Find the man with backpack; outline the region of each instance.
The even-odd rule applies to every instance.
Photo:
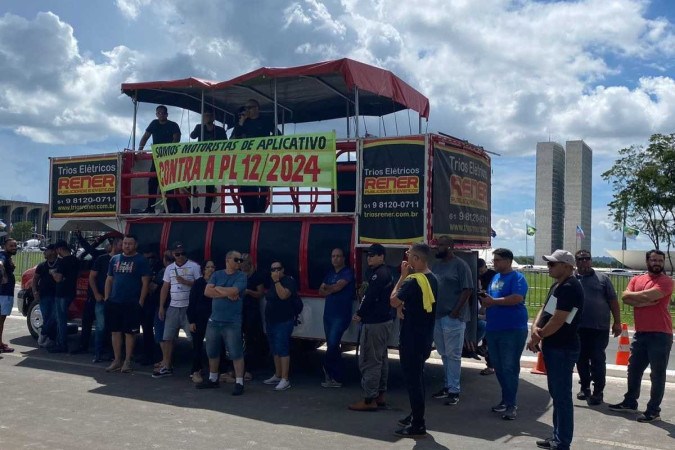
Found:
[[[361,383],[364,391],[364,398],[359,401],[348,406],[351,411],[376,411],[378,407],[385,406],[385,393],[387,389],[388,369],[388,344],[393,328],[393,311],[389,303],[389,299],[393,286],[393,280],[391,270],[384,264],[385,258],[385,248],[380,244],[372,244],[367,251],[367,262],[371,272],[366,289],[359,307],[352,320],[361,324],[359,343],[360,348],[359,357],[359,367],[362,377]]]

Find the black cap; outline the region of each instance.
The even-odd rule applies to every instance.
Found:
[[[171,248],[173,250],[185,249],[184,248],[183,244],[181,241],[178,241],[174,242]]]
[[[64,240],[59,240],[52,245],[54,245],[54,249],[58,249],[63,248],[69,249],[68,243]]]
[[[386,252],[385,247],[380,244],[376,243],[372,244],[367,250],[368,255],[369,254],[376,255],[385,255]]]

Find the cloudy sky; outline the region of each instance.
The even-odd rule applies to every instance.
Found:
[[[498,235],[493,245],[513,248],[516,254],[525,254],[525,225],[533,221],[536,142],[584,139],[593,149],[593,252],[599,256],[607,249],[620,248],[620,233],[613,231],[605,207],[612,194],[599,175],[610,167],[619,148],[646,142],[651,133],[675,133],[675,8],[670,0],[591,0],[569,1],[498,0],[259,0],[210,2],[189,0],[62,0],[58,1],[4,0],[0,1],[0,198],[47,202],[48,198],[48,157],[120,151],[129,145],[132,125],[132,104],[128,97],[119,95],[122,82],[197,77],[222,81],[262,66],[292,66],[345,56],[390,69],[431,99],[431,115],[427,130],[448,132],[503,155],[493,160],[493,227]],[[170,118],[180,123],[185,137],[196,118],[171,108]],[[153,105],[142,105],[139,121],[142,126],[153,118]],[[648,248],[648,241],[629,242],[632,248]]]

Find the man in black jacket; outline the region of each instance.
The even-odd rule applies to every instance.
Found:
[[[393,279],[390,269],[384,264],[385,256],[385,248],[379,244],[372,244],[367,251],[367,263],[372,271],[359,308],[353,317],[353,321],[361,324],[360,338],[359,367],[362,377],[362,386],[364,390],[364,399],[352,404],[348,408],[354,411],[374,411],[385,404],[384,395],[387,389],[388,369],[388,349],[387,345],[393,329],[393,311],[389,304],[389,299],[393,286]]]

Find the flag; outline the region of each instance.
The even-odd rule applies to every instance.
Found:
[[[492,228],[491,229],[491,233],[490,233],[492,238],[496,238],[497,236],[497,235],[496,231]]]
[[[635,228],[627,226],[624,226],[623,230],[624,232],[625,237],[631,239],[636,239],[639,234],[639,230]]]
[[[534,236],[536,231],[536,228],[532,226],[528,225],[526,227],[526,234],[529,236]]]
[[[579,239],[584,239],[585,237],[585,235],[583,230],[578,224],[576,227],[576,237]]]

